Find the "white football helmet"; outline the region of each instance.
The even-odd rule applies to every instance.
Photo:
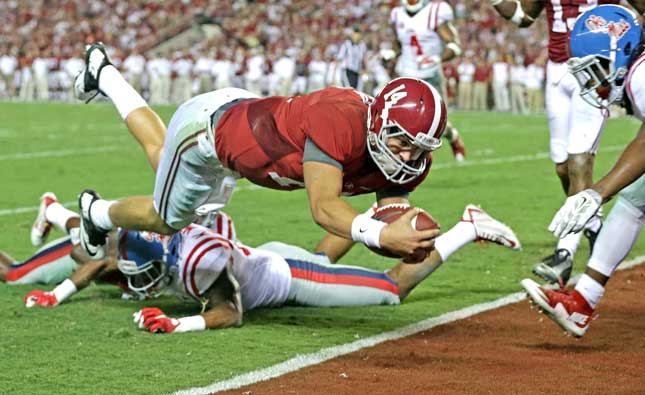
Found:
[[[136,261],[130,260],[118,260],[117,264],[118,268],[125,276],[127,280],[129,289],[143,298],[154,298],[159,296],[169,283],[170,279],[167,263],[161,260],[151,260],[139,265]]]
[[[402,0],[402,3],[404,7],[409,13],[414,14],[421,10],[426,3],[426,1],[424,0]]]

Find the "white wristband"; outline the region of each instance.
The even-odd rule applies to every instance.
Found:
[[[70,279],[66,279],[53,290],[52,292],[55,296],[59,304],[68,298],[77,291],[77,287]]]
[[[206,324],[203,316],[199,315],[194,315],[196,316],[184,317],[178,319],[180,325],[173,331],[179,333],[193,331],[201,331],[206,329]]]
[[[516,0],[516,5],[517,3],[516,9],[513,15],[510,19],[510,21],[518,25],[520,25],[521,24],[523,19],[524,19],[525,13],[519,0]]]
[[[366,244],[367,246],[380,248],[380,235],[381,231],[387,224],[384,222],[373,219],[366,215],[357,215],[352,222],[351,235],[353,240],[359,242]]]
[[[455,57],[460,56],[462,52],[461,48],[460,47],[457,43],[453,42],[451,42],[447,44],[446,47],[453,51]]]
[[[503,2],[505,0],[490,0],[490,2],[492,6],[496,6]]]

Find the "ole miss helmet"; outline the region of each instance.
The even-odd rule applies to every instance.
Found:
[[[438,91],[425,81],[412,78],[397,78],[388,83],[374,99],[368,111],[367,128],[367,145],[369,153],[376,164],[389,181],[400,184],[406,183],[420,176],[425,170],[429,152],[439,148],[441,144],[441,138],[447,122],[447,112],[445,104]],[[393,137],[405,137],[411,145],[420,149],[423,153],[414,160],[405,162],[388,147],[388,140]]]
[[[623,95],[623,86],[628,69],[635,58],[640,52],[641,27],[635,14],[625,7],[614,5],[601,5],[581,14],[576,21],[571,32],[570,51],[572,56],[568,62],[569,71],[576,77],[581,87],[581,96],[594,107],[607,108],[611,103],[621,102]]]

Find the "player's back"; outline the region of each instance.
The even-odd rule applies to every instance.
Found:
[[[548,53],[549,59],[554,62],[561,63],[566,62],[569,58],[569,49],[568,51],[570,31],[579,15],[584,12],[598,5],[607,4],[619,4],[620,0],[545,0],[546,15],[548,23],[549,34]]]
[[[280,96],[242,101],[227,110],[215,127],[215,145],[218,158],[224,166],[239,173],[256,184],[275,189],[291,190],[304,187],[303,170],[302,164],[305,142],[308,137],[312,140],[327,154],[348,168],[367,157],[365,148],[367,109],[366,100],[358,92],[351,89],[331,87],[302,96],[284,97]]]

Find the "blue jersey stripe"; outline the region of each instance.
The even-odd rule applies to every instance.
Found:
[[[71,237],[65,237],[60,241],[49,247],[39,252],[25,261],[21,263],[12,265],[12,269],[19,268],[33,261],[42,257],[58,250],[66,247],[72,244],[71,241]]]
[[[368,269],[357,267],[331,266],[327,266],[311,262],[294,259],[286,258],[288,265],[292,268],[326,274],[358,276],[384,280],[398,287],[397,283],[385,274],[385,273]]]

